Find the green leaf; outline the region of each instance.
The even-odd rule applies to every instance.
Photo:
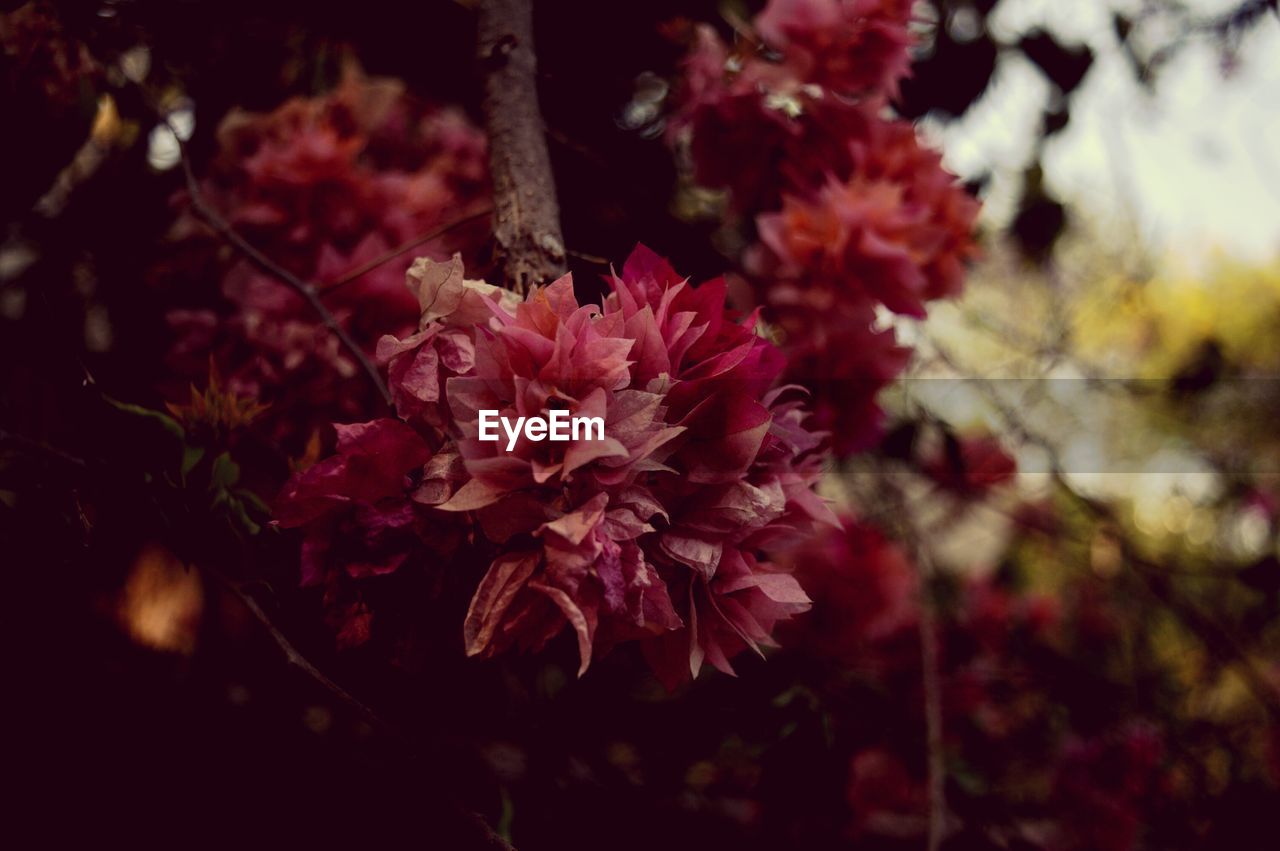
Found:
[[[215,491],[231,489],[239,480],[240,474],[240,466],[232,460],[229,452],[223,452],[214,459],[210,475],[210,489]]]
[[[118,449],[136,460],[150,473],[164,473],[163,479],[173,481],[184,477],[190,449],[187,445],[185,430],[177,420],[160,411],[120,401],[105,395],[103,399],[111,408],[133,421],[125,444]]]
[[[512,829],[514,818],[514,801],[505,786],[501,788],[501,812],[495,830],[504,840],[510,842],[512,838]]]
[[[140,418],[158,425],[168,434],[181,442],[185,442],[185,430],[175,419],[160,411],[129,403],[122,402],[104,394],[103,399],[113,407],[126,414]]]
[[[251,518],[246,510],[243,501],[233,497],[228,500],[228,505],[230,509],[232,518],[238,523],[240,528],[252,536],[258,534],[261,530],[261,526]]]
[[[205,455],[205,449],[202,447],[188,445],[184,447],[183,457],[180,468],[181,475],[185,478],[195,467]]]

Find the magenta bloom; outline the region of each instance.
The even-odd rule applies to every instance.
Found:
[[[821,310],[830,301],[877,302],[898,313],[923,317],[926,301],[959,294],[966,264],[978,255],[972,236],[979,205],[941,166],[940,155],[921,146],[910,123],[882,123],[867,139],[853,144],[855,174],[846,181],[831,178],[811,197],[786,196],[780,211],[760,215],[756,221],[764,248],[755,264],[759,273],[779,281],[774,299],[787,304],[808,301]]]
[[[401,255],[347,281],[352,273],[381,260],[397,246],[449,223],[487,194],[484,135],[456,110],[419,104],[395,81],[365,77],[349,68],[340,86],[321,97],[292,99],[268,114],[231,113],[218,128],[218,148],[200,187],[206,199],[251,243],[302,280],[318,286],[328,307],[357,343],[369,350],[384,333],[400,333],[415,326],[415,299],[403,284],[411,258]],[[230,389],[269,405],[260,426],[294,453],[327,421],[366,418],[380,405],[349,352],[342,349],[308,304],[287,286],[242,259],[229,262],[197,218],[185,214],[174,229],[171,260],[155,277],[175,289],[177,305],[168,315],[174,338],[168,357],[174,373],[193,380],[207,375],[211,359],[216,362]],[[476,249],[487,229],[479,223],[449,232],[420,251],[441,258]]]
[[[327,620],[337,629],[339,646],[353,646],[367,640],[374,615],[361,600],[357,581],[391,574],[413,563],[423,566],[452,557],[459,547],[465,530],[455,521],[411,500],[411,472],[433,469],[433,454],[422,437],[405,423],[391,418],[337,427],[336,454],[293,476],[274,506],[277,525],[305,530],[301,554],[301,584],[324,587]]]
[[[910,60],[908,51],[914,40],[909,30],[914,0],[771,0],[755,20],[756,29],[772,47],[782,50],[788,64],[794,66],[797,76],[844,94],[856,95],[868,91],[884,91],[896,97],[898,81],[907,76]]]
[[[829,173],[848,174],[854,165],[848,140],[866,137],[886,106],[886,95],[875,90],[862,93],[856,98],[845,98],[804,77],[805,68],[792,62],[776,63],[751,52],[732,53],[709,26],[698,27],[695,44],[684,64],[684,77],[676,113],[671,117],[668,139],[679,146],[687,145],[696,181],[704,186],[728,189],[728,202],[736,211],[749,212],[776,206],[784,192],[817,187]]]
[[[876,394],[905,368],[911,351],[897,345],[892,331],[874,327],[875,312],[880,305],[902,315],[925,316],[928,301],[958,294],[966,264],[976,256],[973,231],[978,205],[942,167],[940,157],[920,144],[911,123],[893,118],[891,106],[909,69],[911,2],[907,0],[771,0],[753,22],[767,49],[746,38],[731,50],[710,27],[700,27],[687,60],[667,138],[688,157],[696,183],[726,190],[727,209],[741,218],[746,245],[740,261],[754,282],[766,319],[781,331],[781,344],[789,363],[784,379],[810,390],[819,426],[832,432],[834,452],[845,456],[875,443],[882,417]]]
[[[812,489],[822,470],[821,436],[812,432],[795,390],[776,385],[785,363],[775,347],[755,333],[755,316],[736,320],[726,312],[723,280],[693,287],[653,253],[640,246],[610,283],[603,305],[579,305],[569,276],[518,299],[482,282],[465,280],[459,258],[447,263],[419,260],[410,276],[423,315],[417,332],[402,339],[385,336],[378,346],[405,429],[436,450],[420,460],[400,449],[398,492],[420,511],[472,524],[478,544],[492,555],[462,627],[467,654],[489,656],[514,647],[537,650],[566,629],[575,633],[583,672],[594,655],[624,641],[641,641],[651,665],[668,685],[696,674],[704,660],[730,673],[732,656],[770,644],[775,624],[808,607],[808,599],[790,574],[767,561],[765,553],[831,516]],[[555,409],[603,421],[603,435],[550,442],[526,432],[482,440],[481,411],[507,418],[550,417]],[[283,501],[283,518],[314,513],[308,472],[297,478]]]
[[[895,641],[906,635],[909,652],[904,657],[913,664],[919,649],[913,644],[918,615],[919,580],[915,568],[904,551],[877,528],[852,516],[843,516],[840,528],[824,530],[787,554],[786,559],[805,590],[817,601],[812,611],[786,630],[783,643],[802,647],[819,656],[872,669],[897,660]]]

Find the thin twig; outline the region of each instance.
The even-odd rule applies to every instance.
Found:
[[[318,293],[322,296],[327,296],[388,262],[477,219],[492,214],[493,207],[487,206],[481,209],[454,220],[395,248],[349,272],[337,281],[317,287]]]
[[[933,598],[934,579],[938,575],[932,558],[924,544],[924,536],[913,520],[915,516],[908,494],[894,480],[884,461],[878,462],[873,499],[887,509],[880,523],[900,546],[919,577],[920,585],[916,601],[919,613],[916,623],[920,645],[920,680],[924,693],[925,784],[928,806],[927,851],[938,851],[947,832],[946,753],[942,738],[942,676],[941,661],[938,657],[938,620],[936,602]]]
[[[602,256],[579,251],[570,248],[566,248],[566,254],[570,256],[588,263],[604,267],[608,267],[611,261],[607,258]]]
[[[888,493],[888,503],[897,509],[894,517],[888,519],[891,527],[896,526],[896,538],[904,548],[919,577],[917,629],[921,655],[921,675],[925,721],[927,769],[927,851],[940,851],[949,824],[946,797],[946,771],[940,662],[938,650],[939,633],[934,588],[936,576],[934,563],[910,511],[906,492],[883,472],[879,477],[880,486]]]
[[[937,618],[933,593],[935,575],[933,561],[922,542],[922,537],[912,522],[906,495],[887,475],[880,476],[880,487],[887,493],[888,501],[898,509],[890,520],[897,540],[904,548],[920,579],[917,621],[921,655],[921,676],[923,689],[927,764],[927,851],[938,851],[945,837],[948,819],[945,790],[946,770],[943,736],[943,716]]]
[[[941,846],[946,828],[945,759],[943,747],[943,716],[937,641],[938,637],[936,612],[932,598],[933,573],[931,560],[921,547],[914,547],[921,584],[918,627],[921,646],[923,691],[926,726],[928,813],[929,811],[927,851],[937,851]]]
[[[235,230],[206,200],[195,177],[187,152],[186,145],[172,125],[165,119],[166,124],[179,145],[181,165],[192,206],[201,218],[256,266],[291,287],[307,302],[323,323],[355,360],[388,406],[392,404],[391,395],[376,366],[359,345],[323,303],[316,288],[293,274],[260,251]]]
[[[275,623],[245,583],[235,581],[215,569],[204,566],[203,571],[232,593],[259,623],[280,650],[287,663],[296,668],[354,712],[377,731],[405,744],[409,749],[416,749],[416,744],[402,731],[384,719],[373,709],[352,695],[322,672],[300,652]],[[454,813],[475,832],[483,847],[492,851],[515,851],[514,847],[495,831],[484,818],[457,800],[449,798],[446,802]]]
[[[48,444],[19,434],[0,429],[0,444],[11,443],[43,454],[74,467],[87,467],[85,460]]]
[[[233,580],[216,570],[205,567],[203,571],[232,593],[260,624],[280,650],[286,661],[321,686],[373,727],[380,732],[403,738],[399,731],[383,719],[372,709],[352,695],[322,672],[302,654],[279,628],[245,584]]]
[[[756,48],[765,47],[750,23],[734,10],[730,9],[721,9],[721,17],[733,31],[736,36]]]

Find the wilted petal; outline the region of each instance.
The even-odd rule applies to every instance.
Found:
[[[518,552],[506,554],[495,559],[473,596],[463,625],[464,645],[467,655],[472,656],[486,653],[497,629],[516,596],[525,586],[538,564],[539,556],[536,552]]]

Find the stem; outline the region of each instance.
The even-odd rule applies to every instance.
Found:
[[[495,209],[494,226],[497,258],[505,285],[521,295],[531,286],[558,278],[566,272],[564,243],[560,225],[559,209],[536,87],[536,58],[533,39],[532,0],[480,0],[478,28],[478,57],[484,76],[484,109],[489,142],[490,166]]]
[[[219,572],[206,567],[205,571],[236,597],[266,631],[281,652],[288,664],[298,669],[349,708],[376,730],[396,736],[398,732],[386,722],[372,709],[357,699],[322,672],[304,656],[276,625],[271,617],[248,589],[240,583],[233,581]]]
[[[47,456],[61,461],[71,466],[83,468],[87,466],[87,461],[41,441],[30,438],[20,434],[16,434],[0,428],[0,444],[9,443],[38,452]]]
[[[946,828],[945,761],[943,746],[943,716],[937,643],[938,639],[937,621],[932,594],[933,572],[931,562],[921,546],[916,548],[917,565],[921,581],[918,624],[921,647],[927,754],[928,828],[927,851],[937,851],[941,846]]]
[[[232,227],[223,216],[208,203],[201,190],[187,155],[186,146],[174,128],[170,125],[170,131],[178,142],[181,154],[181,163],[188,192],[193,209],[207,224],[256,266],[289,286],[302,297],[358,364],[386,404],[392,406],[391,395],[376,366],[359,345],[323,303],[316,287],[294,275],[257,249]]]
[[[205,573],[224,587],[239,600],[271,638],[289,665],[296,668],[360,717],[375,730],[399,742],[408,750],[416,749],[415,742],[380,716],[377,712],[352,695],[317,668],[278,627],[271,616],[244,584],[231,579],[216,569],[204,566]],[[516,851],[480,815],[450,796],[441,804],[465,825],[477,847],[492,851]]]
[[[892,507],[893,517],[886,517],[886,523],[916,569],[920,584],[918,599],[918,637],[920,645],[926,743],[927,795],[927,851],[938,851],[947,835],[948,815],[946,796],[946,770],[940,661],[938,649],[938,621],[933,589],[936,572],[932,558],[912,517],[906,495],[891,479],[892,473],[882,469],[878,483],[885,504]]]
[[[366,274],[422,245],[440,237],[455,229],[492,213],[493,208],[487,206],[481,210],[465,215],[402,244],[349,272],[337,281],[317,287],[317,291],[321,296],[326,296],[353,282]]]

